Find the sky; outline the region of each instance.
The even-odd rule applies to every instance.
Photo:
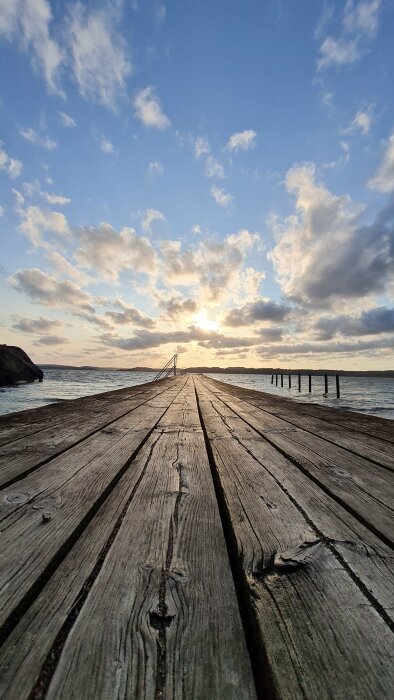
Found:
[[[359,370],[394,369],[394,95],[393,0],[163,0],[0,0],[0,244],[1,342],[22,347],[35,362],[114,367],[161,366],[177,351],[180,366],[229,366],[348,369]]]

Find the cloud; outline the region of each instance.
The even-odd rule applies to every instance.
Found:
[[[128,351],[133,350],[143,350],[162,346],[160,345],[197,342],[200,347],[209,348],[234,347],[238,345],[243,346],[247,346],[255,344],[259,342],[259,338],[227,338],[222,334],[212,331],[207,331],[195,326],[190,326],[187,330],[165,331],[136,330],[134,336],[130,338],[120,338],[108,333],[101,336],[101,340],[106,344]]]
[[[371,104],[367,109],[363,110],[359,110],[350,124],[347,128],[343,129],[341,133],[348,134],[358,130],[364,135],[368,134],[370,130],[373,120],[373,107]]]
[[[67,220],[62,213],[47,210],[43,210],[36,206],[30,206],[26,209],[20,208],[16,209],[22,218],[22,220],[17,230],[28,238],[32,242],[35,247],[49,248],[50,246],[48,242],[44,240],[43,234],[50,233],[65,238],[69,237],[70,231]]]
[[[145,233],[152,235],[153,231],[152,230],[152,225],[154,221],[160,220],[165,221],[166,217],[160,211],[153,209],[147,209],[144,218],[142,219],[141,226]]]
[[[88,293],[83,291],[75,284],[69,280],[61,281],[36,268],[28,268],[17,271],[11,278],[11,282],[17,290],[27,295],[33,302],[37,302],[43,305],[56,308],[64,308],[78,314],[80,312],[86,312],[90,314],[94,314],[95,310],[93,306],[93,297]]]
[[[319,319],[315,325],[315,329],[319,340],[330,340],[334,335],[339,334],[345,337],[350,336],[366,336],[394,332],[394,308],[389,308],[382,306],[363,311],[360,316],[356,317],[345,314],[333,317]]]
[[[230,294],[234,296],[241,287],[243,266],[246,258],[260,242],[259,235],[244,229],[237,233],[228,235],[222,241],[214,238],[205,238],[196,245],[183,250],[179,241],[164,241],[161,245],[161,274],[167,285],[188,286],[198,286],[198,290],[205,303],[217,303]]]
[[[50,91],[61,95],[63,94],[59,86],[59,71],[64,58],[63,52],[56,41],[50,37],[50,26],[52,18],[50,3],[46,0],[2,0],[0,4],[0,35],[10,42],[15,40],[23,51],[30,54],[33,67],[36,71],[42,73]]]
[[[118,98],[125,93],[126,80],[131,72],[131,65],[126,55],[126,42],[116,28],[118,14],[114,6],[107,9],[90,10],[80,2],[76,2],[71,8],[68,17],[66,32],[66,40],[69,48],[71,65],[74,78],[83,97],[111,109],[115,109]]]
[[[36,345],[58,345],[68,343],[71,341],[68,338],[60,336],[51,335],[47,335],[39,338],[34,341],[35,346]]]
[[[103,136],[100,140],[100,147],[103,152],[107,154],[113,154],[114,152],[114,147],[111,141],[110,141],[104,137]]]
[[[358,353],[364,353],[373,354],[376,350],[393,348],[394,342],[394,336],[391,336],[386,339],[368,340],[362,340],[354,342],[331,342],[317,343],[305,342],[301,343],[293,342],[287,344],[283,343],[260,347],[256,349],[257,354],[266,358],[274,358],[297,355],[302,356],[314,354],[319,354],[329,356],[332,354],[340,354],[349,355],[353,357]]]
[[[39,131],[29,127],[25,129],[20,129],[20,134],[24,140],[50,151],[55,149],[57,146],[57,142],[50,138],[45,134]]]
[[[75,254],[75,259],[84,268],[95,268],[98,274],[110,282],[117,282],[121,272],[127,270],[137,273],[153,274],[156,269],[156,254],[149,240],[145,237],[138,237],[134,229],[130,228],[123,228],[119,233],[107,223],[103,222],[98,227],[82,228],[76,232],[76,238],[80,245]]]
[[[364,207],[355,204],[348,195],[336,196],[315,180],[315,167],[311,164],[293,167],[286,175],[286,188],[296,195],[296,212],[282,222],[274,219],[272,223],[277,243],[269,255],[274,265],[278,281],[284,294],[290,299],[317,307],[329,307],[345,300],[358,299],[370,294],[383,293],[392,279],[394,263],[394,206],[392,205],[379,213],[375,221],[369,225],[361,225],[359,219]]]
[[[148,174],[150,177],[154,177],[158,175],[162,175],[164,171],[164,166],[158,161],[154,161],[149,163],[148,170]]]
[[[347,0],[342,14],[342,30],[340,38],[327,37],[320,47],[320,57],[317,63],[318,71],[333,66],[339,66],[353,63],[361,58],[370,42],[377,34],[379,21],[378,17],[381,4],[381,0],[360,0],[356,3],[352,0]]]
[[[4,206],[3,208],[0,204],[0,216],[1,218],[4,214]]]
[[[201,234],[202,234],[202,230],[200,226],[201,225],[196,224],[194,225],[193,225],[191,229],[192,233],[196,235]]]
[[[210,151],[210,147],[208,139],[204,137],[196,137],[193,142],[195,158],[198,160],[201,156],[207,155]]]
[[[61,321],[53,320],[42,316],[36,319],[24,318],[20,318],[15,321],[12,326],[15,330],[20,331],[26,333],[39,334],[44,333],[48,333],[54,329],[62,326]]]
[[[165,20],[167,12],[165,5],[160,2],[155,6],[154,11],[154,15],[156,22],[161,23]]]
[[[232,134],[226,146],[227,151],[235,152],[241,150],[250,150],[255,147],[256,143],[256,139],[257,135],[255,131],[251,130],[245,130],[245,131]]]
[[[180,297],[173,296],[169,299],[164,301],[160,301],[159,305],[171,319],[176,319],[184,317],[194,313],[197,311],[197,305],[196,301],[190,298],[184,299]]]
[[[223,179],[226,177],[225,175],[223,166],[211,155],[206,158],[205,163],[205,173],[206,177],[213,178]]]
[[[71,116],[64,112],[60,111],[58,111],[58,118],[60,125],[66,128],[75,128],[77,125],[76,121]]]
[[[167,129],[170,125],[170,119],[162,112],[160,103],[158,99],[155,95],[155,89],[152,85],[147,87],[139,90],[134,97],[133,104],[136,117],[141,120],[146,127],[152,127],[161,130]]]
[[[226,208],[230,205],[234,198],[231,194],[227,192],[222,188],[213,185],[210,190],[211,196],[215,199],[216,203],[225,208]]]
[[[228,326],[237,327],[248,325],[263,321],[275,321],[282,322],[289,314],[291,310],[289,307],[270,300],[264,300],[262,298],[253,302],[240,307],[231,309],[226,315],[223,322]]]
[[[70,203],[71,199],[62,195],[57,195],[53,193],[45,192],[46,191],[42,192],[41,191],[41,196],[51,205],[66,205]]]
[[[368,181],[369,188],[377,190],[381,192],[390,192],[394,191],[394,131],[389,139],[385,153],[382,162],[374,176]]]
[[[151,328],[155,326],[155,322],[151,318],[144,316],[136,309],[132,307],[128,307],[122,303],[122,312],[112,311],[105,312],[105,317],[109,319],[114,325],[127,325],[145,328]]]
[[[70,263],[64,256],[57,251],[52,250],[46,253],[45,258],[49,260],[53,268],[58,274],[58,275],[70,278],[80,286],[84,286],[90,282],[91,280],[89,276],[79,270],[75,265]]]
[[[17,159],[11,158],[5,151],[2,147],[1,141],[0,144],[0,171],[3,170],[8,174],[10,178],[14,179],[19,176],[22,170],[23,166],[21,162]]]

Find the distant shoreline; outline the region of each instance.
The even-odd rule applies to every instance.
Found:
[[[234,374],[260,374],[264,375],[281,374],[290,374],[295,375],[299,373],[303,374],[320,375],[326,374],[332,376],[337,374],[341,376],[348,376],[371,377],[394,378],[394,370],[370,371],[372,370],[362,371],[323,369],[314,369],[302,368],[298,369],[278,368],[262,368],[228,367],[224,368],[216,367],[192,367],[188,368],[183,368],[181,372],[190,373]],[[118,368],[109,367],[87,366],[79,366],[48,364],[41,364],[37,365],[43,370],[50,369],[55,369],[76,371],[87,370],[95,371],[146,372],[157,373],[162,368],[140,367]]]

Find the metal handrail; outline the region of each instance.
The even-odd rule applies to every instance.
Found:
[[[167,378],[173,371],[173,376],[176,376],[178,354],[174,354],[170,359],[164,366],[157,374],[152,381],[155,381],[161,378]]]

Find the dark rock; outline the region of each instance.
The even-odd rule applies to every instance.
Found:
[[[14,346],[0,345],[0,386],[13,386],[22,382],[29,382],[37,380],[42,381],[44,375],[42,370],[34,364],[27,354],[21,348]]]

